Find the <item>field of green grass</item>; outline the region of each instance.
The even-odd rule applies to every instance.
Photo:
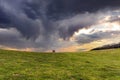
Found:
[[[112,50],[94,51],[85,52],[73,53],[37,53],[10,51],[0,50],[0,80],[120,80],[120,49],[114,49],[116,50]]]

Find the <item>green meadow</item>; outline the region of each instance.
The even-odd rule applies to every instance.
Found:
[[[84,52],[72,53],[42,53],[26,52],[8,51],[4,50],[0,50],[0,80],[120,80],[120,49],[113,49],[115,50],[111,50],[93,51]]]

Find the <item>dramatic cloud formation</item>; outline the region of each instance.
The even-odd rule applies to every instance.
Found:
[[[47,51],[53,49],[57,49],[81,44],[87,44],[96,41],[104,39],[111,39],[111,37],[115,37],[115,38],[119,37],[118,34],[120,34],[120,22],[119,24],[120,18],[120,4],[119,6],[120,2],[119,0],[98,0],[100,1],[92,0],[0,0],[0,46],[3,47],[7,47],[11,48],[22,49],[27,48],[34,49],[34,51]]]

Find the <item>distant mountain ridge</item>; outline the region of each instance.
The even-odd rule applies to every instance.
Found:
[[[120,43],[116,43],[118,44],[111,44],[105,45],[101,47],[98,47],[91,50],[100,50],[109,49],[120,48]]]

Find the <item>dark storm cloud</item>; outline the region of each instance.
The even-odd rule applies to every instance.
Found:
[[[118,0],[0,0],[0,27],[3,28],[8,29],[13,28],[17,30],[21,36],[17,36],[13,37],[15,39],[13,40],[9,40],[8,36],[14,36],[15,33],[10,35],[8,34],[3,35],[1,31],[0,35],[2,39],[3,38],[1,45],[9,45],[9,42],[5,44],[6,40],[3,39],[8,39],[12,44],[12,42],[16,42],[15,44],[13,43],[13,45],[23,45],[23,46],[28,45],[27,41],[31,40],[31,43],[28,44],[34,45],[32,44],[37,45],[33,47],[37,47],[48,48],[51,46],[56,46],[58,42],[57,39],[61,38],[65,39],[69,39],[74,33],[80,29],[85,28],[83,27],[87,28],[92,25],[97,24],[98,20],[100,19],[99,16],[100,14],[96,12],[98,11],[105,8],[109,8],[112,10],[111,8],[119,7],[120,1]],[[21,43],[24,43],[25,45],[22,44]],[[20,40],[23,39],[23,41]],[[7,37],[2,37],[5,36]],[[20,43],[20,44],[16,44],[19,43]]]
[[[61,20],[57,21],[57,22],[59,29],[59,33],[60,37],[64,39],[68,39],[72,36],[73,36],[74,33],[78,31],[78,30],[83,28],[87,28],[94,24],[97,24],[100,19],[99,14],[100,16],[99,11],[98,13],[94,13],[94,14],[87,13],[76,15],[70,18],[68,18]],[[97,16],[99,17],[96,17]]]
[[[119,34],[120,34],[120,31],[110,31],[106,32],[98,31],[100,32],[96,32],[91,34],[82,34],[76,37],[75,39],[77,43],[83,44],[88,43],[99,40],[106,39],[113,38]]]
[[[9,28],[11,29],[0,29],[0,45],[8,47],[15,48],[23,49],[28,47],[32,47],[33,46],[31,42],[30,44],[30,41],[28,41],[23,38],[22,37],[20,33],[15,29],[13,28]]]
[[[13,43],[13,47],[15,44],[19,46],[20,44],[18,43],[21,43],[21,45],[26,46],[22,44],[22,42],[24,43],[26,42],[27,44],[26,39],[25,40],[24,38],[25,42],[24,41],[20,41],[18,40],[24,37],[31,40],[32,39],[34,39],[34,41],[31,41],[31,43],[25,45],[33,44],[32,43],[37,46],[32,46],[36,48],[40,47],[47,48],[55,44],[51,44],[54,43],[56,40],[57,39],[51,36],[53,36],[57,33],[54,33],[55,29],[55,28],[52,21],[48,20],[47,17],[46,12],[47,8],[46,8],[49,2],[46,0],[45,1],[39,0],[26,0],[28,1],[21,0],[19,3],[19,0],[13,1],[15,0],[8,1],[10,0],[1,0],[1,6],[0,4],[1,9],[5,14],[6,12],[5,16],[2,17],[2,19],[5,19],[7,15],[8,16],[7,18],[9,19],[10,23],[4,24],[4,26],[5,27],[1,26],[0,27],[4,28],[11,28],[11,27],[15,28],[21,33],[23,37],[17,36],[19,37],[14,37],[14,40],[12,40],[12,39],[7,41],[6,40],[7,37],[3,37],[4,40],[3,41],[5,41],[4,44],[3,42],[2,42],[4,45],[10,44],[8,41],[15,43],[14,45]],[[2,35],[4,36],[3,33]],[[1,24],[3,25],[3,23]],[[8,36],[10,36],[9,34]],[[16,4],[13,4],[14,3]],[[12,48],[12,45],[11,46]],[[6,42],[6,44],[5,43]]]
[[[22,1],[16,0],[17,1],[11,0],[12,1],[6,0],[2,0],[1,3],[2,5],[1,6],[3,11],[6,12],[6,16],[8,16],[10,21],[10,24],[6,26],[6,28],[13,27],[19,30],[24,37],[29,38],[35,39],[35,38],[39,37],[40,34],[44,34],[45,37],[49,35],[55,28],[53,30],[53,25],[50,25],[53,23],[49,20],[48,19],[46,14],[47,6],[49,2],[48,0],[43,0],[45,1],[41,0],[25,0],[27,1],[21,0]]]
[[[47,32],[52,32],[54,28],[49,19],[49,17],[52,17],[52,19],[60,17],[63,15],[70,14],[68,15],[84,12],[89,12],[96,11],[103,8],[104,7],[117,7],[120,2],[120,1],[116,0],[116,1],[111,0],[107,1],[109,0],[102,1],[104,0],[95,1],[97,0],[88,0],[90,1],[82,0],[64,0],[33,0],[25,0],[27,1],[21,0],[22,1],[16,0],[17,1],[13,0],[9,1],[10,0],[1,0],[2,9],[4,9],[4,12],[8,13],[6,15],[2,15],[5,17],[1,17],[1,20],[5,22],[11,22],[11,25],[9,26],[10,25],[6,26],[9,27],[12,25],[12,27],[14,26],[16,28],[26,37],[31,38],[29,37],[35,38],[39,36],[39,35],[36,34],[40,34],[40,29],[41,25],[36,24],[35,20],[36,21],[37,20],[41,22],[42,26],[45,30]],[[75,27],[77,29],[73,29],[73,31],[76,31],[78,29]],[[10,18],[8,20],[6,17],[6,16]],[[69,30],[71,31],[71,27]],[[58,16],[53,16],[56,15]],[[29,31],[28,29],[29,27]],[[62,30],[61,28],[60,30]],[[74,28],[74,25],[73,26]]]
[[[0,8],[0,24],[8,24],[10,22],[8,18],[2,10]]]
[[[49,6],[48,11],[48,15],[52,15],[50,16],[59,18],[62,17],[58,15],[63,15],[66,16],[64,15],[76,14],[86,12],[94,12],[98,10],[106,8],[106,7],[109,8],[119,7],[120,1],[118,0],[53,0],[53,1]]]

